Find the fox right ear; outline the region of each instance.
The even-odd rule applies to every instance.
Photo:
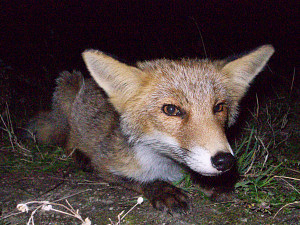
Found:
[[[86,65],[91,75],[99,86],[104,90],[110,99],[111,102],[117,110],[117,111],[122,112],[123,105],[137,92],[139,87],[141,83],[142,71],[135,67],[130,66],[115,59],[107,55],[102,52],[95,50],[85,50],[82,55]]]
[[[228,88],[231,95],[233,101],[230,114],[229,126],[234,122],[234,119],[237,113],[236,109],[238,104],[247,91],[249,85],[257,75],[265,66],[270,58],[273,54],[275,50],[274,50],[273,46],[269,45],[264,45],[247,54],[232,61],[224,65],[221,71],[224,75],[226,79]]]
[[[230,86],[234,86],[232,88],[237,99],[235,100],[239,101],[243,96],[247,90],[249,85],[259,72],[261,72],[270,58],[273,54],[275,50],[274,50],[273,46],[269,45],[264,45],[247,54],[228,63],[223,67],[221,71],[229,78]]]

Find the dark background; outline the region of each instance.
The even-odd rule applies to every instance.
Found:
[[[168,1],[76,1],[1,1],[0,58],[3,64],[12,68],[13,72],[8,82],[16,92],[29,96],[40,96],[49,99],[55,85],[54,81],[60,71],[78,69],[86,73],[85,67],[81,58],[81,52],[88,48],[95,48],[111,54],[129,63],[141,60],[166,57],[166,58],[195,57],[203,58],[208,57],[219,58],[253,49],[260,45],[269,43],[274,45],[276,52],[269,64],[269,69],[256,79],[255,84],[251,91],[270,96],[280,89],[289,91],[293,82],[293,93],[298,93],[299,79],[294,72],[298,63],[298,24],[299,4],[295,1]],[[45,91],[44,86],[50,87]]]

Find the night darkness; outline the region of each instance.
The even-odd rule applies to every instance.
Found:
[[[298,5],[295,1],[93,1],[72,1],[68,3],[57,1],[7,1],[1,4],[1,29],[0,42],[1,46],[0,57],[4,64],[13,68],[14,76],[9,79],[12,86],[18,84],[19,92],[35,95],[40,94],[50,99],[51,93],[43,93],[41,86],[48,85],[53,88],[55,79],[60,71],[78,69],[87,73],[81,57],[81,52],[88,48],[95,48],[113,55],[126,62],[133,63],[138,60],[152,59],[157,58],[204,57],[221,58],[255,48],[260,45],[270,43],[274,45],[276,52],[268,64],[273,73],[265,73],[257,78],[254,89],[268,89],[272,83],[273,89],[281,86],[288,89],[292,82],[294,71],[298,63],[297,49]],[[299,79],[295,75],[294,90],[298,91],[297,86]],[[206,54],[202,43],[201,35],[205,46]]]

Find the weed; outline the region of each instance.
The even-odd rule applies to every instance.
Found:
[[[298,164],[300,161],[287,159],[282,160],[277,153],[281,151],[281,146],[284,146],[284,148],[290,144],[288,141],[291,134],[282,132],[288,124],[289,115],[291,112],[290,104],[288,107],[285,99],[279,100],[274,104],[274,100],[270,102],[262,109],[256,111],[256,114],[252,113],[253,120],[249,123],[242,135],[242,139],[235,143],[236,154],[238,159],[238,166],[242,179],[235,185],[236,191],[240,199],[251,205],[255,205],[255,208],[259,208],[264,212],[271,213],[272,210],[282,206],[296,206],[299,202],[300,195],[299,188],[299,179],[293,177],[283,176],[290,171],[299,176],[300,172],[296,169],[292,169],[288,167]]]
[[[21,172],[34,171],[48,172],[68,169],[73,164],[69,157],[65,155],[63,150],[61,147],[53,146],[42,146],[37,144],[36,141],[31,142],[27,141],[20,141],[15,133],[14,128],[11,117],[8,107],[7,106],[6,115],[4,118],[1,114],[0,117],[0,129],[4,133],[2,140],[3,144],[0,150],[5,156],[0,159],[0,172],[5,173]],[[35,140],[33,134],[31,139]]]
[[[109,218],[109,219],[111,223],[111,224],[108,225],[120,225],[122,220],[138,205],[142,204],[142,203],[144,199],[141,197],[140,196],[137,200],[137,203],[124,214],[124,211],[123,211],[119,214],[118,214],[117,218],[118,216],[118,221],[119,222],[115,223]]]
[[[35,215],[37,211],[41,210],[42,211],[50,211],[63,214],[69,216],[73,217],[81,221],[83,225],[91,225],[91,222],[89,218],[83,219],[79,213],[79,210],[75,210],[68,201],[67,198],[80,194],[87,191],[91,191],[92,190],[88,189],[87,190],[59,199],[53,202],[45,201],[32,201],[18,204],[17,207],[18,213],[14,213],[1,217],[0,216],[1,219],[5,219],[9,217],[17,215],[21,213],[27,213],[32,210],[30,217],[27,223],[25,224],[30,225],[34,225],[34,215]],[[60,200],[65,200],[67,205],[67,206],[56,202],[62,201]]]
[[[82,223],[82,225],[91,225],[91,222],[89,218],[87,218],[83,220],[78,211],[73,208],[67,200],[66,201],[66,202],[68,206],[66,206],[62,204],[55,203],[47,201],[35,201],[19,204],[18,203],[17,208],[19,211],[28,213],[29,209],[28,205],[38,204],[38,206],[34,207],[34,210],[33,210],[27,223],[29,225],[31,224],[34,225],[34,215],[38,210],[47,211],[53,211],[59,213],[79,219]],[[59,207],[63,209],[61,210],[53,207]]]
[[[184,171],[182,171],[183,175],[178,181],[173,182],[173,186],[174,185],[181,188],[182,189],[187,192],[192,191],[190,190],[196,189],[192,186],[193,182],[191,176],[192,175]]]

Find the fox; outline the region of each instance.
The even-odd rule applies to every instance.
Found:
[[[35,136],[38,143],[62,145],[68,153],[78,152],[77,161],[88,159],[83,163],[89,163],[99,176],[108,182],[120,185],[141,194],[148,199],[154,208],[164,211],[173,212],[181,212],[189,209],[189,200],[187,194],[171,183],[184,177],[183,171],[189,170],[201,175],[209,177],[216,177],[230,170],[236,162],[234,153],[229,143],[225,132],[227,128],[233,125],[237,118],[239,103],[246,93],[252,81],[263,69],[275,51],[273,45],[263,45],[247,53],[219,60],[185,58],[174,60],[164,58],[138,62],[134,65],[126,64],[103,52],[91,49],[85,50],[81,55],[92,78],[86,78],[78,71],[68,72],[64,70],[56,80],[57,85],[53,94],[51,110],[39,114],[30,121],[28,128]]]

